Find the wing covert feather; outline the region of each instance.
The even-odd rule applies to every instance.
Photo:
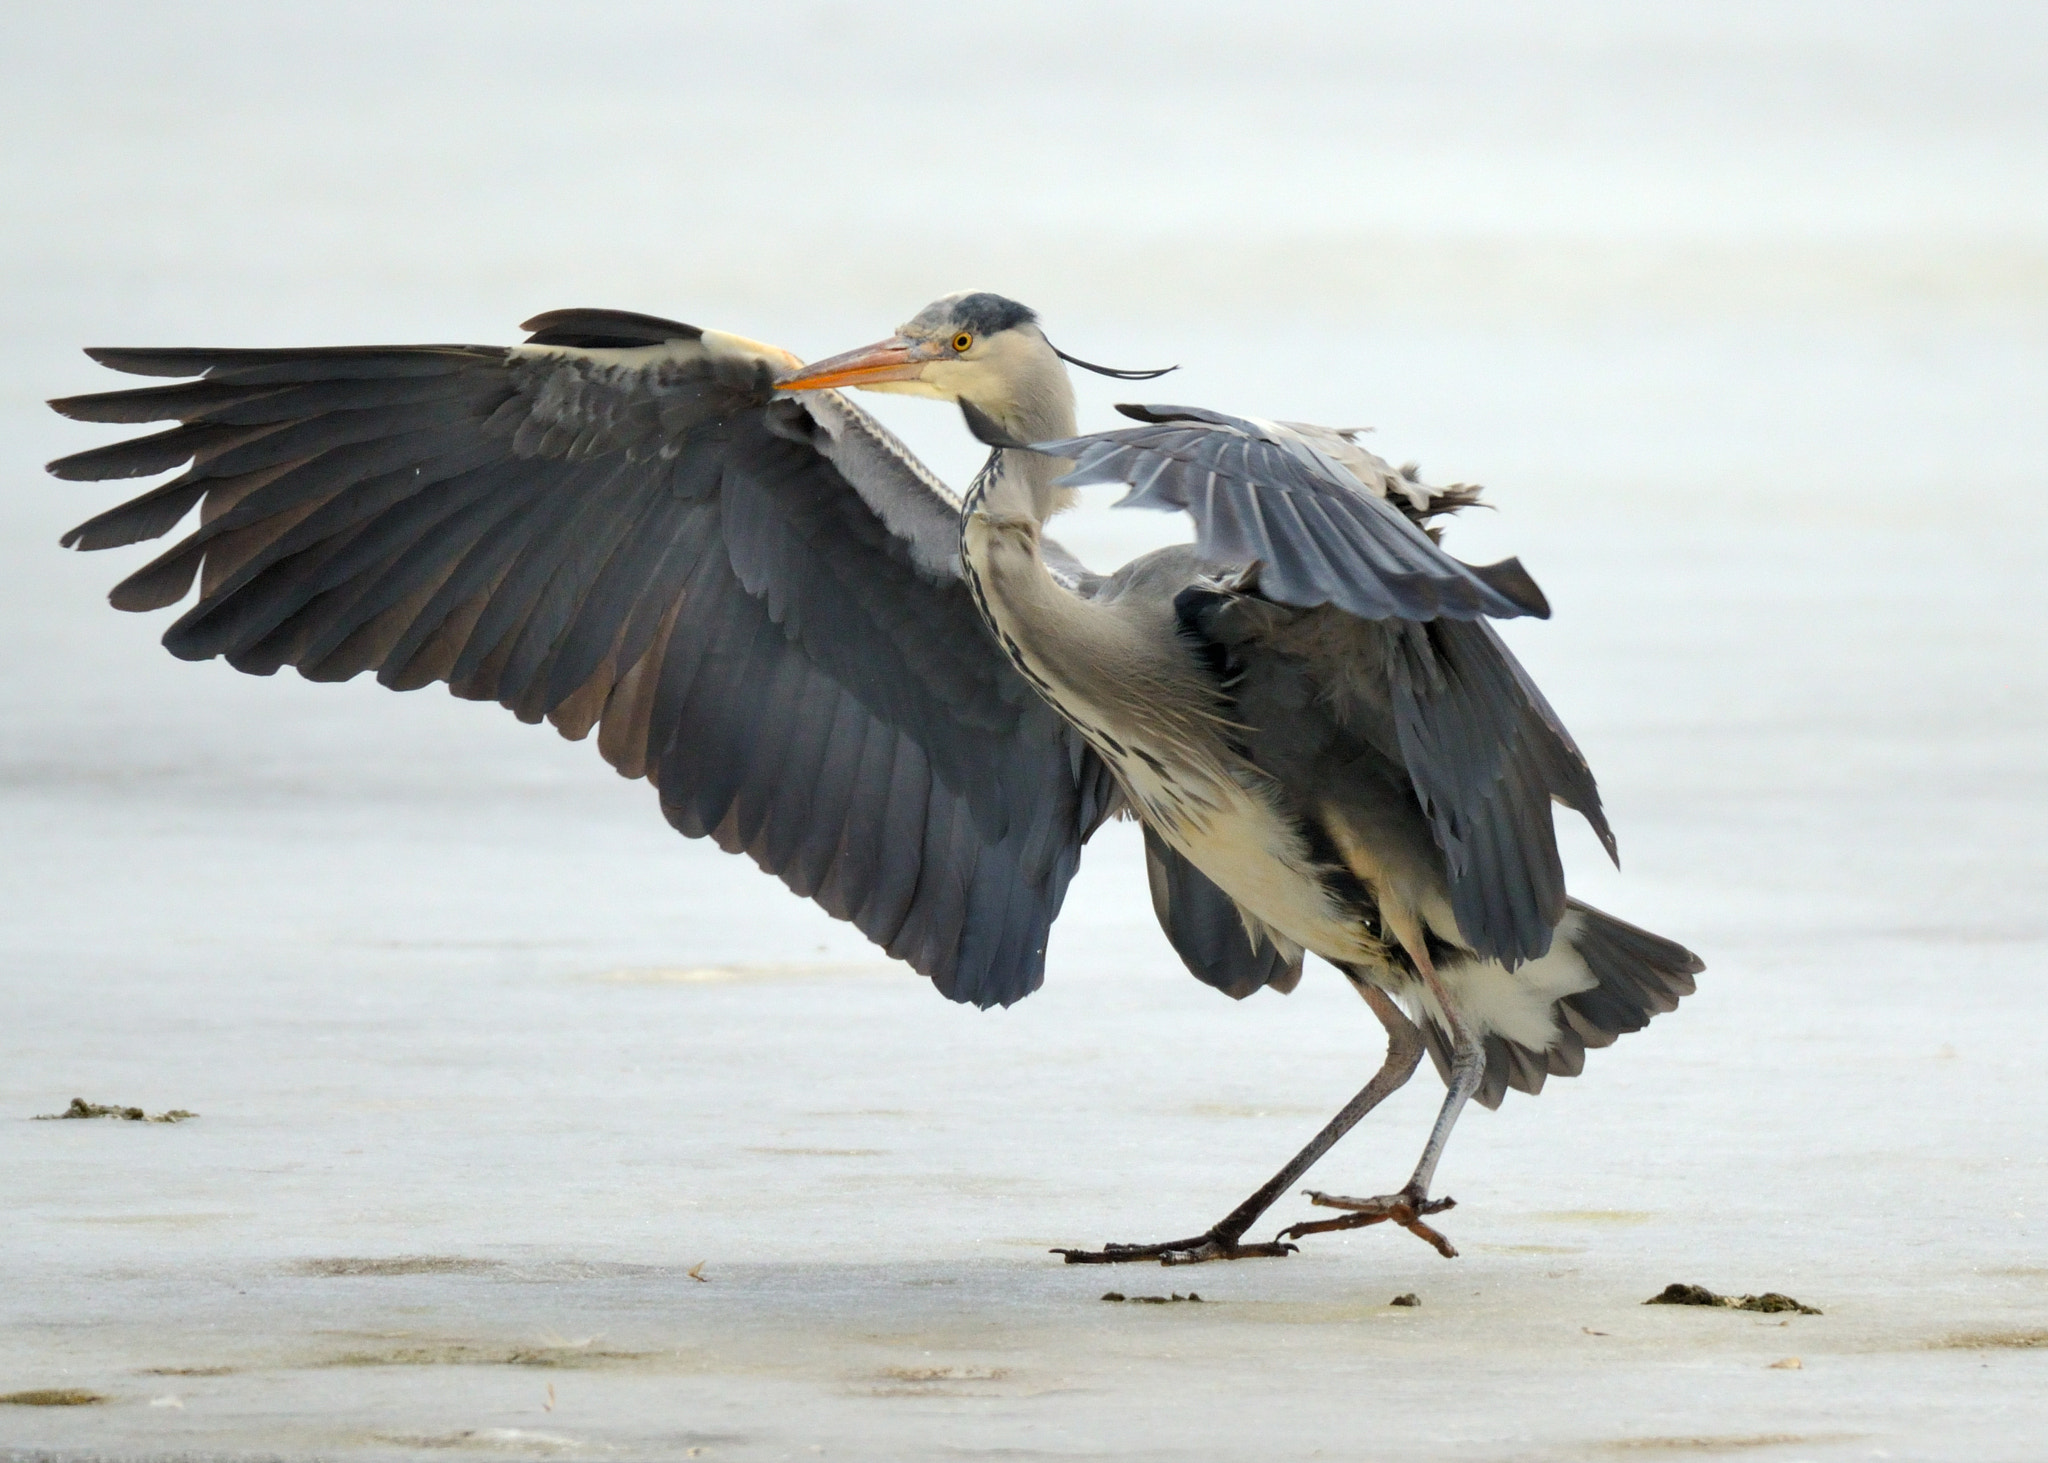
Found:
[[[1365,619],[1454,620],[1548,614],[1540,596],[1519,592],[1528,577],[1509,564],[1475,569],[1447,555],[1406,515],[1313,441],[1312,432],[1340,442],[1339,434],[1181,406],[1119,407],[1145,425],[1082,437],[1033,444],[1035,450],[1076,462],[1059,483],[1068,487],[1122,482],[1131,488],[1116,506],[1185,511],[1194,519],[1200,556],[1215,564],[1261,567],[1261,591],[1276,602],[1304,609],[1328,604]],[[1345,443],[1345,451],[1363,461],[1367,455]]]

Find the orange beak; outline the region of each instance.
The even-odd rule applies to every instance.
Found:
[[[884,382],[913,380],[918,378],[928,357],[918,345],[897,337],[831,357],[823,361],[796,368],[776,381],[778,393],[866,385]]]

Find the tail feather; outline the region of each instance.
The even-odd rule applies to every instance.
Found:
[[[1588,1046],[1608,1046],[1617,1036],[1642,1029],[1653,1016],[1674,1010],[1681,999],[1696,992],[1695,976],[1705,968],[1699,957],[1676,943],[1573,900],[1569,907],[1581,916],[1572,943],[1599,984],[1565,998],[1561,1004],[1578,1019],[1572,1023]]]
[[[1693,994],[1704,962],[1681,945],[1617,919],[1573,899],[1557,936],[1583,964],[1595,984],[1561,997],[1551,1006],[1551,1037],[1541,1049],[1494,1030],[1484,1037],[1488,1064],[1474,1100],[1496,1109],[1509,1089],[1538,1094],[1548,1076],[1576,1076],[1583,1070],[1586,1049],[1610,1046],[1619,1036],[1642,1029],[1656,1015],[1672,1011],[1683,997]],[[1448,1080],[1452,1056],[1447,1032],[1434,1019],[1423,1021],[1424,1036],[1437,1069]]]

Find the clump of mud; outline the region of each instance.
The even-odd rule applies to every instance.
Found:
[[[95,1405],[106,1401],[101,1395],[82,1389],[33,1389],[0,1395],[0,1405],[36,1407],[62,1407]]]
[[[1672,1283],[1657,1295],[1645,1301],[1644,1305],[1671,1305],[1716,1307],[1771,1314],[1787,1312],[1809,1315],[1824,1314],[1817,1308],[1808,1306],[1784,1294],[1776,1292],[1738,1296],[1718,1294],[1701,1285]]]
[[[92,1119],[106,1118],[126,1121],[164,1123],[177,1123],[196,1117],[197,1113],[182,1109],[173,1109],[154,1115],[148,1114],[140,1107],[91,1103],[81,1098],[74,1098],[64,1112],[34,1115],[37,1121]]]

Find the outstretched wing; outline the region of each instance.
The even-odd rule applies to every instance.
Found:
[[[50,466],[60,478],[96,480],[184,472],[67,534],[66,545],[95,550],[165,535],[198,505],[199,527],[112,592],[118,608],[148,611],[199,595],[163,638],[174,654],[267,675],[288,664],[316,681],[372,672],[396,690],[438,681],[580,739],[597,727],[600,751],[622,774],[651,780],[677,829],[742,852],[965,1002],[1010,1004],[1041,983],[1047,935],[1085,841],[1114,798],[1108,772],[992,646],[959,574],[956,501],[880,427],[833,391],[775,399],[771,380],[795,358],[732,336],[620,311],[561,311],[529,321],[526,345],[277,350],[93,350],[117,371],[197,380],[53,402],[79,421],[179,423],[168,431],[69,456]]]
[[[1360,617],[1423,620],[1548,615],[1541,595],[1515,560],[1474,568],[1449,557],[1395,505],[1371,491],[1307,431],[1188,407],[1125,405],[1118,410],[1148,425],[1032,446],[1049,455],[1075,459],[1076,467],[1058,481],[1065,487],[1124,482],[1132,489],[1117,505],[1185,511],[1194,519],[1201,557],[1224,565],[1259,565],[1262,591],[1274,601],[1306,609],[1328,604]]]

